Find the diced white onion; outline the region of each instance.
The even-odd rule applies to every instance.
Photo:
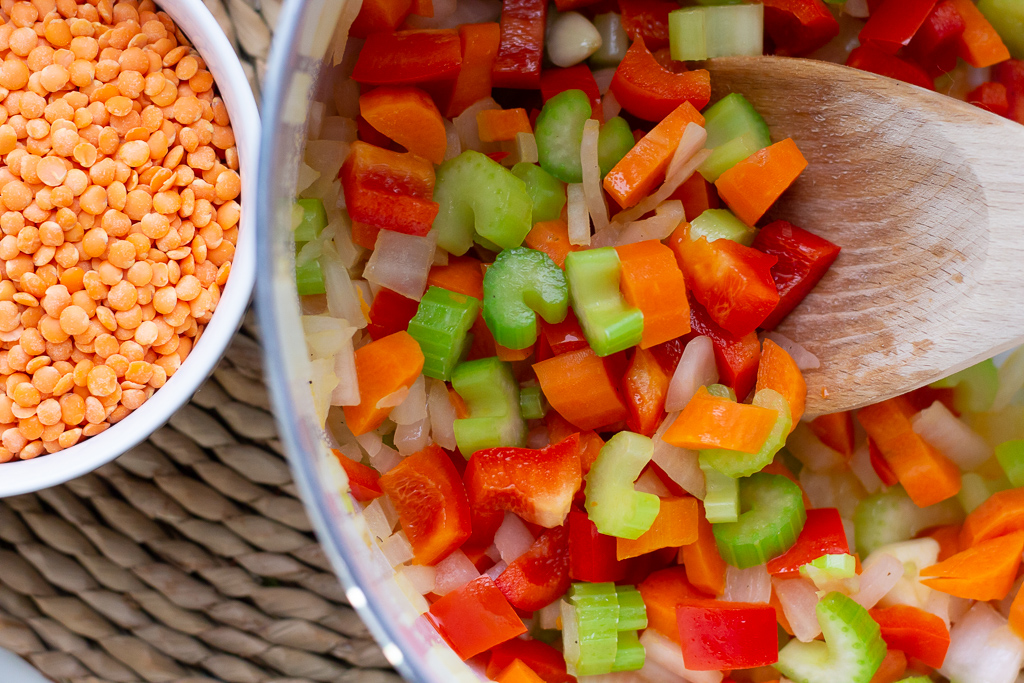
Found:
[[[322,358],[310,362],[310,388],[312,395],[314,407],[317,416],[318,424],[325,424],[330,407],[332,394],[338,383],[338,379],[334,372],[334,364],[333,359]]]
[[[454,422],[456,418],[455,409],[451,402],[449,393],[444,382],[440,380],[431,379],[428,400],[429,413],[432,437],[435,442],[443,448],[453,451],[457,446],[454,435]]]
[[[321,174],[304,162],[301,162],[298,171],[296,185],[296,190],[300,195],[315,182],[319,178]]]
[[[780,578],[776,577],[773,581],[773,586],[784,613],[794,632],[795,637],[802,642],[812,642],[821,632],[816,613],[816,606],[819,600],[816,587],[812,582],[804,578]]]
[[[540,628],[550,630],[561,629],[561,618],[560,601],[557,600],[536,611]]]
[[[485,551],[485,555],[494,562],[498,562],[501,561],[501,554],[496,545],[493,542]]]
[[[364,278],[418,302],[426,288],[428,275],[432,264],[436,245],[437,232],[433,230],[426,236],[408,235],[390,230],[380,230],[375,244],[375,248],[367,263],[363,273]]]
[[[762,564],[742,570],[732,566],[727,566],[725,589],[722,599],[731,602],[769,603],[772,588],[771,577],[767,570],[766,565]]]
[[[540,449],[550,445],[550,437],[547,427],[542,424],[530,429],[527,435],[527,447],[531,449]]]
[[[471,105],[461,114],[452,120],[459,137],[462,151],[473,150],[485,153],[496,151],[499,146],[495,143],[485,143],[480,140],[477,119],[477,114],[482,111],[502,109],[492,98],[488,97],[480,100]]]
[[[379,472],[383,474],[388,472],[402,461],[402,458],[396,450],[382,443],[377,453],[369,457],[371,465]]]
[[[935,401],[931,406],[923,410],[912,418],[912,425],[915,432],[921,436],[923,440],[954,462],[964,471],[972,471],[993,456],[993,450],[982,437],[956,416],[940,401]]]
[[[866,441],[857,447],[854,451],[849,464],[850,468],[869,494],[877,492],[883,488],[882,482],[870,461],[870,449]]]
[[[631,222],[618,234],[617,245],[623,245],[650,240],[656,240],[660,241],[669,237],[676,228],[685,218],[685,213],[682,202],[678,200],[670,200],[664,202],[657,207],[655,216]]]
[[[819,368],[821,364],[819,358],[798,343],[786,336],[774,331],[763,332],[763,338],[770,339],[777,344],[792,357],[799,370],[806,370]]]
[[[652,628],[647,628],[639,638],[646,651],[646,660],[693,683],[720,683],[724,676],[720,671],[693,671],[686,668],[679,644]]]
[[[345,159],[348,155],[349,143],[344,141],[332,140],[311,140],[306,143],[305,154],[306,163],[320,174],[318,178],[299,194],[303,197],[335,197],[340,188],[332,190],[331,186],[338,181],[338,174]],[[325,201],[325,206],[331,205],[335,202]]]
[[[607,67],[609,68],[600,69],[593,71],[593,77],[598,86],[598,89],[601,95],[605,95],[608,92],[615,73],[617,69],[614,67]]]
[[[380,502],[383,497],[379,497],[370,502],[363,510],[363,516],[369,530],[374,537],[382,540],[388,538],[392,533],[394,526],[388,518]]]
[[[943,664],[939,672],[958,683],[1014,683],[1024,661],[1024,642],[1012,632],[1005,619],[987,603],[978,601],[967,614],[954,625],[950,632],[950,644]]]
[[[876,555],[890,554],[902,563],[903,571],[897,582],[878,603],[884,607],[900,604],[905,604],[921,608],[925,607],[933,590],[919,581],[921,569],[934,565],[937,561],[940,546],[935,539],[927,537],[880,546],[864,560],[864,566],[868,568],[875,560]]]
[[[330,403],[334,406],[352,406],[360,404],[360,393],[355,364],[354,349],[352,338],[352,334],[342,335],[342,347],[334,357],[334,373],[338,382],[331,394]],[[355,328],[349,327],[345,329],[355,332]]]
[[[932,590],[923,606],[923,610],[931,613],[942,619],[948,629],[950,625],[949,613],[950,601],[951,596],[937,590]]]
[[[494,543],[501,555],[501,559],[507,563],[511,563],[527,551],[533,544],[535,539],[529,530],[518,516],[510,512],[505,512],[504,520],[495,534]]]
[[[410,565],[402,568],[401,572],[417,592],[423,595],[434,591],[436,575],[436,568],[431,566],[417,565]]]
[[[354,141],[358,138],[357,127],[356,122],[351,118],[340,116],[329,116],[324,119],[319,136],[321,140],[332,140],[350,143]]]
[[[583,183],[569,183],[567,189],[567,213],[568,233],[570,244],[575,245],[590,245],[591,233],[589,215]]]
[[[652,494],[661,497],[667,497],[671,496],[671,492],[662,481],[654,469],[646,469],[634,483],[634,490],[640,492]]]
[[[448,265],[449,257],[449,253],[443,249],[436,247],[434,257],[432,263],[433,266],[444,266]]]
[[[609,224],[608,211],[601,185],[601,179],[598,158],[598,141],[600,125],[596,119],[587,119],[584,125],[581,148],[582,178],[582,184],[587,208],[595,230],[599,231]]]
[[[689,403],[700,387],[711,385],[718,381],[719,377],[714,355],[714,346],[712,340],[705,336],[698,336],[687,343],[670,383],[667,393],[665,408],[667,412],[682,410]]]
[[[378,400],[375,407],[378,409],[382,409],[395,408],[405,401],[410,391],[410,387],[401,387]]]
[[[806,423],[800,421],[794,429],[787,440],[786,447],[798,460],[814,472],[825,472],[835,470],[845,465],[845,458],[838,452],[821,442]]]
[[[859,590],[852,595],[853,600],[866,609],[871,609],[889,592],[903,576],[904,570],[903,563],[889,553],[872,553],[870,564],[865,560],[862,574],[858,577],[859,585]]]
[[[328,310],[333,317],[346,320],[355,327],[361,329],[365,327],[367,322],[361,307],[357,293],[346,268],[343,264],[333,241],[323,244],[323,255],[320,261],[324,280]],[[399,234],[383,230],[380,233],[388,232],[394,234]]]
[[[368,432],[355,437],[360,446],[365,450],[369,458],[373,458],[379,451],[383,444],[380,435],[374,432]]]
[[[434,593],[441,596],[459,588],[480,576],[479,572],[462,550],[457,549],[436,565],[435,585]]]
[[[348,326],[347,321],[327,315],[306,315],[301,317],[304,335],[311,358],[315,359],[332,357],[342,348],[342,339]]]
[[[446,135],[446,148],[444,158],[445,161],[456,158],[462,151],[462,144],[458,129],[451,120],[445,118],[444,123]]]
[[[350,268],[357,262],[364,250],[353,243],[351,233],[351,223],[347,213],[334,208],[327,208],[327,212],[329,221],[328,226],[325,230],[330,230],[333,234],[333,241],[335,250],[343,267]]]
[[[396,567],[412,560],[415,554],[405,532],[400,530],[383,541],[381,549],[391,566]]]
[[[603,120],[607,121],[619,115],[621,111],[622,107],[615,96],[611,91],[609,91],[603,95],[601,102]]]
[[[654,448],[652,459],[664,473],[678,485],[692,495],[700,499],[704,498],[706,491],[705,475],[699,466],[699,453],[693,450],[681,448],[663,441],[662,436],[678,416],[678,412],[673,412],[668,415],[659,427],[652,439]]]
[[[1024,345],[1008,355],[998,369],[999,386],[992,407],[993,412],[1002,410],[1011,403],[1013,398],[1024,386]]]
[[[406,425],[399,424],[396,428],[394,439],[395,446],[401,456],[408,456],[420,451],[430,445],[430,425],[428,417],[424,417],[421,421]]]
[[[483,575],[487,576],[493,580],[496,580],[500,575],[509,565],[503,560],[499,560],[498,562],[484,572]]]
[[[843,12],[855,18],[864,19],[868,18],[870,14],[869,6],[866,0],[847,0],[843,6]]]
[[[425,387],[425,376],[420,375],[409,388],[404,400],[394,408],[389,417],[398,425],[409,425],[420,421],[427,417],[427,401]]]
[[[539,154],[535,137],[533,133],[520,132],[516,134],[516,154],[517,162],[530,163],[537,163],[539,159]]]

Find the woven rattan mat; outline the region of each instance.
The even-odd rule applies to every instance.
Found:
[[[94,473],[41,492],[0,501],[0,646],[19,654],[51,679],[70,682],[289,683],[312,681],[351,683],[398,683],[398,679],[352,609],[314,536],[278,443],[261,372],[261,356],[251,313],[213,376],[191,401],[148,441]],[[281,0],[204,0],[239,52],[256,95]]]

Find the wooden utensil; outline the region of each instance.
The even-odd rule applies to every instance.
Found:
[[[770,212],[767,219],[782,218],[840,245],[843,250],[828,274],[777,330],[817,355],[822,367],[806,372],[808,414],[815,415],[855,408],[912,390],[1024,342],[1024,127],[974,106],[891,79],[827,62],[775,57],[710,59],[713,101],[734,91],[743,94],[767,121],[774,141],[793,137],[810,165]]]

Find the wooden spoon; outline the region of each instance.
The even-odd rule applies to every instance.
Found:
[[[818,286],[777,329],[818,356],[822,367],[805,372],[808,388],[807,413],[815,415],[852,409],[915,389],[1024,342],[1024,127],[960,101],[898,81],[827,62],[791,58],[755,57],[709,60],[714,101],[734,91],[743,94],[768,122],[774,141],[792,137],[808,160],[808,168],[772,209],[766,219],[785,219],[843,247],[840,256]]]

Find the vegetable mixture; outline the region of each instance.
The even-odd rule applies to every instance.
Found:
[[[662,0],[464,0],[364,0],[328,102],[314,103],[293,226],[314,404],[376,546],[415,605],[457,655],[499,683],[562,683],[599,675],[605,683],[749,682],[850,683],[949,680],[959,683],[1014,683],[1024,662],[1024,597],[1019,576],[1024,541],[1024,350],[998,367],[990,360],[927,387],[857,411],[806,418],[803,372],[819,362],[795,341],[773,331],[825,275],[842,248],[787,221],[771,207],[807,166],[796,139],[779,140],[740,92],[711,103],[711,75],[692,61],[728,55],[815,55],[950,93],[1024,123],[1024,61],[1024,4],[1007,0],[855,0],[828,6],[817,0],[680,4]]]

